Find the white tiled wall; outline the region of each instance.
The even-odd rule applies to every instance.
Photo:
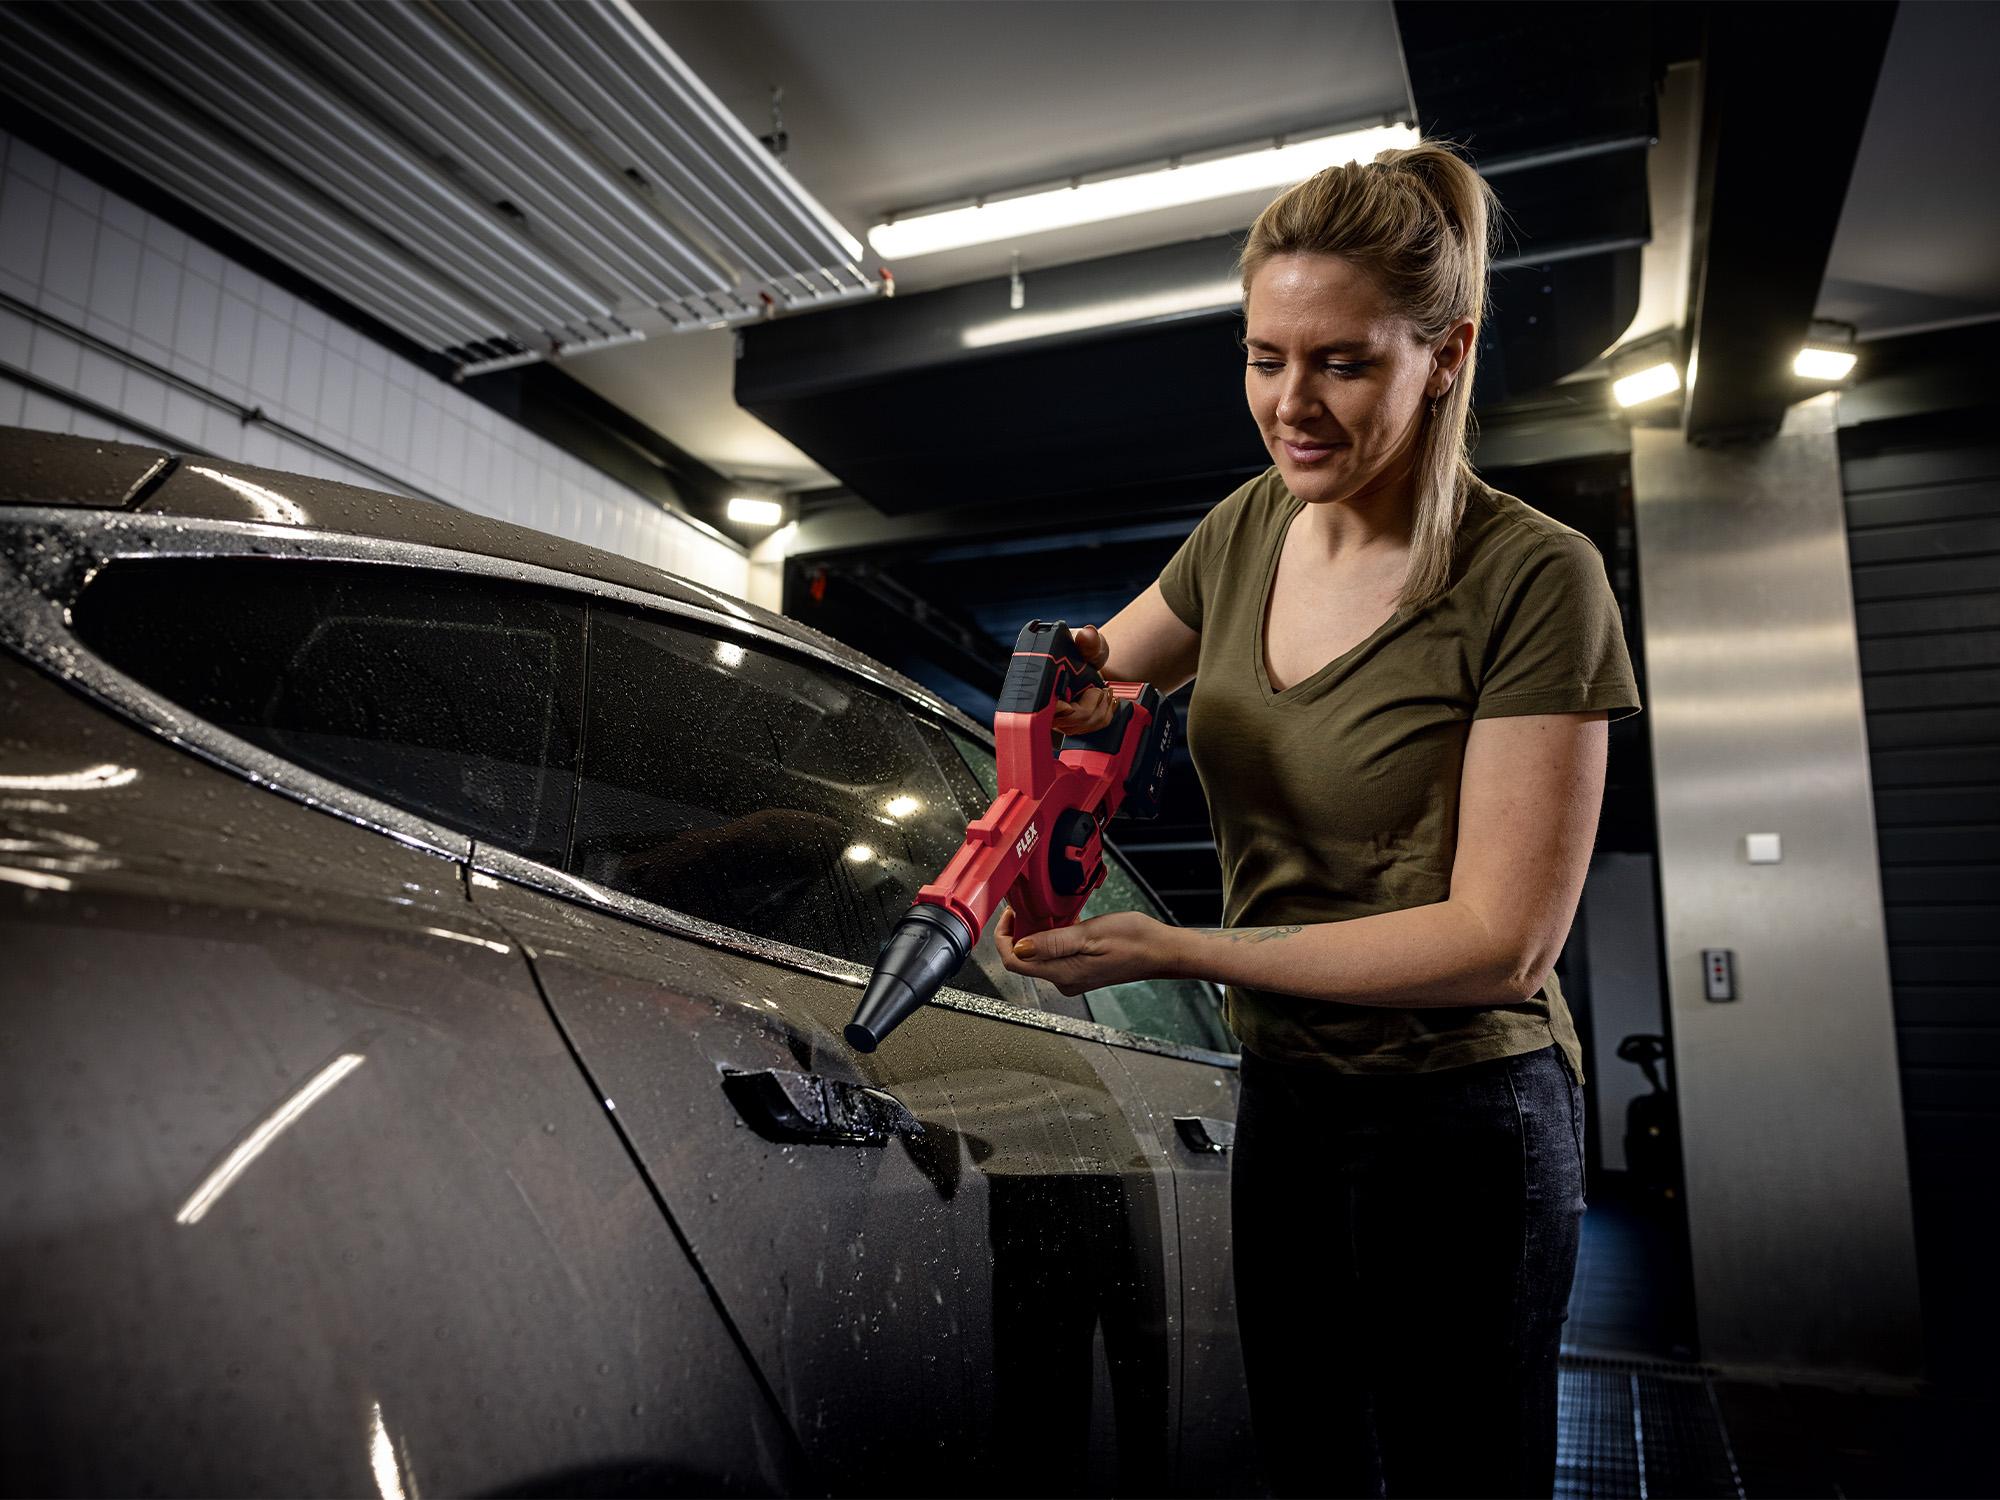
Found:
[[[455,505],[627,555],[740,597],[750,589],[749,560],[609,477],[27,144],[0,131],[0,290],[231,401],[256,407],[335,450]],[[204,399],[0,304],[0,366],[11,366],[221,457],[380,489],[384,481],[240,418],[228,405]],[[11,380],[0,368],[0,424],[142,442],[154,440]]]

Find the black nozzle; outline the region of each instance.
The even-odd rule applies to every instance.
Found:
[[[851,1022],[844,1029],[845,1040],[856,1052],[872,1053],[895,1027],[932,997],[961,968],[973,947],[973,937],[963,922],[944,908],[927,902],[913,907],[890,933],[878,955],[877,964]]]

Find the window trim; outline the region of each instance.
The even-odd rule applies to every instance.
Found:
[[[0,645],[147,732],[250,782],[481,874],[515,883],[680,936],[862,989],[871,971],[865,966],[693,918],[551,868],[320,775],[214,726],[126,675],[83,646],[72,630],[73,606],[96,574],[113,563],[166,559],[255,557],[283,561],[344,562],[449,572],[539,587],[671,616],[818,662],[890,695],[992,748],[992,731],[941,698],[757,620],[722,596],[713,610],[583,574],[443,547],[302,527],[158,514],[85,512],[50,506],[10,506],[0,511]],[[1114,1046],[1235,1069],[1238,1056],[1147,1036],[946,986],[934,1001],[946,1008]],[[1121,857],[1126,872],[1164,912],[1149,884]]]

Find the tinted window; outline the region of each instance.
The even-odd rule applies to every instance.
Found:
[[[539,591],[444,573],[363,565],[264,559],[164,560],[113,565],[85,590],[74,623],[80,638],[115,667],[212,723],[302,766],[485,840],[558,863],[566,838],[580,715],[582,607]]]
[[[1238,1047],[1216,1009],[1213,988],[1200,980],[1149,978],[1087,992],[1086,999],[1092,1020],[1147,1037],[1233,1053]],[[1164,922],[1170,919],[1133,878],[1117,856],[1107,853],[1105,879],[1083,908],[1083,920],[1116,911],[1137,910]],[[983,799],[976,811],[983,812],[997,794],[997,771],[994,754],[979,743],[954,732],[951,737],[978,781]]]
[[[592,613],[584,757],[570,870],[577,875],[717,924],[869,965],[888,932],[962,844],[969,806],[985,807],[976,783],[942,731],[894,698],[847,677],[686,626],[599,608]],[[1032,989],[1002,967],[987,935],[956,982],[959,987],[1032,1005]]]

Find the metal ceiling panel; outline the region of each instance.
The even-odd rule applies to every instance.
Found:
[[[728,325],[872,296],[881,284],[861,267],[862,250],[621,0],[487,0],[479,5],[253,0],[227,6],[172,0],[164,4],[0,6],[0,78],[29,106],[420,344],[456,359],[465,374],[671,331]]]

